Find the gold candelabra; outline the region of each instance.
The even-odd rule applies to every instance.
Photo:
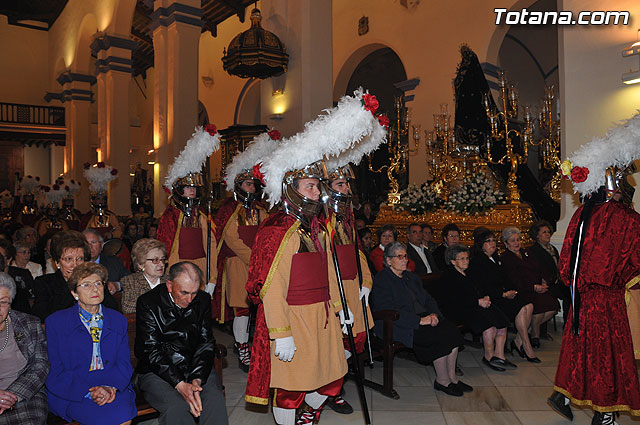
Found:
[[[515,119],[518,115],[518,95],[517,88],[513,85],[508,83],[505,73],[501,70],[498,75],[498,83],[500,90],[500,98],[502,105],[502,111],[494,110],[486,93],[483,97],[483,106],[490,121],[491,137],[486,139],[487,161],[492,164],[510,165],[509,175],[507,181],[508,197],[511,204],[520,204],[520,195],[516,183],[516,173],[519,165],[526,163],[528,156],[528,146],[533,138],[533,130],[530,119],[525,121],[525,128],[521,131],[509,127],[509,119]],[[491,152],[492,145],[504,140],[506,152],[500,159],[494,159]],[[515,151],[512,136],[519,136],[522,149],[522,154]],[[500,119],[502,116],[502,124]]]
[[[406,166],[408,161],[409,155],[417,153],[418,141],[416,141],[413,150],[409,145],[407,136],[409,128],[410,120],[408,108],[406,107],[402,96],[395,96],[394,101],[396,112],[396,124],[389,127],[388,136],[389,163],[381,166],[377,170],[372,167],[370,155],[369,158],[369,170],[376,173],[382,173],[385,169],[389,182],[388,205],[394,205],[400,203],[399,186],[397,176],[406,173]]]

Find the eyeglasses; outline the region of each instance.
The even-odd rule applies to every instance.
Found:
[[[496,239],[492,238],[488,238],[490,239],[487,239],[483,242],[485,243],[496,242]]]
[[[11,303],[8,301],[0,301],[0,308],[4,308],[8,307]]]
[[[168,260],[167,259],[166,257],[163,257],[159,258],[149,258],[145,260],[147,261],[151,261],[152,263],[158,265],[156,264],[164,263]]]
[[[77,285],[77,287],[85,289],[90,288],[91,288],[92,284],[95,288],[100,288],[104,286],[104,282],[103,282],[100,280],[93,282],[87,282],[80,284]]]
[[[390,256],[390,258],[397,258],[401,260],[407,259],[408,257],[408,255],[404,254],[399,254],[401,255]]]

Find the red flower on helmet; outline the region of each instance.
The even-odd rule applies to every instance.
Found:
[[[281,140],[282,136],[280,132],[279,131],[274,129],[274,130],[269,131],[268,134],[271,139],[275,141],[280,140]]]
[[[379,106],[379,103],[375,95],[371,95],[367,93],[363,95],[363,104],[366,110],[371,112],[374,116]]]
[[[253,174],[254,178],[258,179],[263,185],[265,185],[265,181],[264,179],[265,175],[261,172],[261,167],[262,163],[260,163],[253,166]]]
[[[36,182],[39,182],[41,180],[39,179],[41,178],[37,177],[35,178]]]
[[[377,117],[378,119],[379,124],[385,128],[388,128],[390,120],[389,119],[386,115],[382,114]]]
[[[41,190],[42,190],[46,193],[50,191],[52,189],[48,186],[41,186]]]
[[[104,162],[98,162],[97,165],[98,168],[105,168],[105,166],[106,166]]]
[[[208,124],[204,126],[204,130],[212,136],[216,136],[215,135],[217,132],[217,127],[213,124]]]
[[[163,190],[168,194],[172,194],[171,193],[170,189],[166,186],[163,186]]]
[[[32,176],[30,175],[28,175],[27,178],[32,178]]]
[[[571,171],[571,178],[573,182],[578,183],[584,182],[587,179],[589,172],[588,168],[584,167],[580,167],[576,166]]]
[[[83,166],[85,170],[86,169],[88,169],[92,166],[91,165],[89,162],[85,162]]]
[[[55,184],[52,186],[53,190],[57,190],[56,191],[60,189],[60,186],[57,184]]]
[[[114,168],[115,169],[112,169],[110,173],[114,176],[118,174],[118,170]]]
[[[69,192],[70,190],[69,186],[65,186],[64,190],[65,188],[65,191]]]

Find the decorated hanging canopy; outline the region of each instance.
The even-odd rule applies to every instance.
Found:
[[[239,34],[231,41],[222,58],[224,70],[230,74],[244,78],[256,78],[263,79],[280,75],[286,72],[289,56],[284,45],[276,35],[262,28],[260,23],[262,19],[260,11],[256,8],[251,13],[251,28]]]

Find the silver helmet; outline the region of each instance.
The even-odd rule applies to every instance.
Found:
[[[324,192],[323,201],[328,209],[345,218],[351,205],[352,196],[351,191],[347,194],[334,190],[331,186],[332,183],[337,180],[344,179],[349,183],[353,180],[355,180],[355,175],[349,164],[328,172],[327,178],[323,180],[323,188]]]

